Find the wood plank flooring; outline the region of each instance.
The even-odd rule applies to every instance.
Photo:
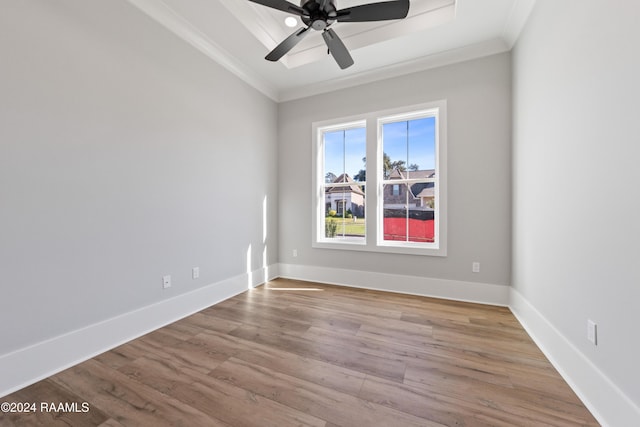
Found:
[[[279,426],[598,426],[596,421],[546,359],[507,308],[495,307],[279,279],[206,309],[3,398],[1,402],[89,403],[89,412],[0,413],[0,426]]]

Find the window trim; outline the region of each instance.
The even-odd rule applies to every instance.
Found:
[[[355,246],[360,251],[366,244],[367,234],[366,219],[365,222],[365,237],[362,241],[327,239],[324,235],[325,207],[325,191],[326,184],[324,180],[324,138],[322,138],[323,133],[344,130],[359,128],[367,128],[367,121],[362,119],[352,118],[353,120],[346,119],[315,123],[312,124],[315,159],[312,166],[314,195],[313,205],[315,208],[312,215],[313,223],[312,247],[335,248],[340,248],[344,249]],[[343,183],[334,183],[332,187],[347,187],[351,184]],[[365,210],[366,206],[366,190],[365,192]]]
[[[326,120],[312,123],[312,247],[317,248],[435,256],[447,256],[447,104],[446,99],[422,104],[372,112],[354,116]],[[384,241],[381,216],[383,207],[382,162],[382,135],[380,131],[382,123],[425,117],[425,113],[433,113],[436,117],[436,180],[435,198],[437,205],[435,224],[436,230],[436,242],[429,244],[410,242]],[[365,242],[340,241],[329,240],[324,237],[324,227],[321,227],[320,220],[324,220],[325,199],[324,194],[324,157],[322,133],[328,131],[362,127],[363,123],[366,129],[366,153],[368,159],[375,159],[374,163],[369,161],[366,166],[367,174],[365,190]]]

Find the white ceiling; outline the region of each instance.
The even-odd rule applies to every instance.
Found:
[[[511,49],[527,19],[536,0],[412,0],[409,15],[406,19],[373,23],[334,23],[332,27],[345,43],[355,62],[354,66],[342,71],[327,51],[320,33],[314,31],[279,62],[265,61],[264,56],[285,38],[303,25],[292,28],[285,27],[284,20],[289,14],[262,6],[246,0],[127,0],[211,58],[276,101],[283,101],[346,87],[353,85],[501,52]],[[375,0],[337,0],[338,9],[368,3]]]

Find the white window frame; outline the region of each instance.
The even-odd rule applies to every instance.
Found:
[[[342,239],[325,237],[325,212],[326,206],[325,191],[325,187],[329,186],[324,180],[324,141],[323,134],[329,132],[353,129],[358,128],[366,128],[366,120],[340,120],[327,122],[323,124],[317,123],[313,123],[314,135],[313,139],[316,149],[314,153],[315,160],[312,167],[314,178],[313,183],[315,189],[313,202],[315,207],[313,217],[313,241],[315,247],[336,248],[347,248],[352,246],[361,247],[366,244],[366,239],[367,229],[365,224],[365,238],[361,239],[357,238],[353,239],[346,238]],[[330,187],[348,187],[353,184],[332,183]],[[318,179],[318,174],[322,175],[321,179]],[[366,193],[365,191],[365,207],[366,205]]]
[[[422,104],[312,123],[312,180],[313,190],[312,247],[317,248],[364,251],[433,256],[447,256],[447,116],[446,99]],[[434,228],[435,232],[435,241],[431,243],[403,242],[399,241],[384,241],[383,228],[383,169],[382,125],[389,122],[415,119],[435,115],[436,121],[435,204],[436,208]],[[329,239],[324,236],[325,206],[324,183],[324,151],[322,134],[325,132],[364,126],[366,127],[367,146],[366,151],[367,159],[375,159],[366,163],[367,176],[365,190],[365,238],[363,242],[335,239]]]

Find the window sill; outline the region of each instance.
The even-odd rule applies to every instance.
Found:
[[[384,253],[399,254],[423,256],[428,256],[447,257],[446,248],[430,247],[417,247],[409,243],[405,244],[380,244],[380,245],[360,243],[345,241],[336,242],[330,241],[317,241],[312,244],[312,248],[325,249]]]

